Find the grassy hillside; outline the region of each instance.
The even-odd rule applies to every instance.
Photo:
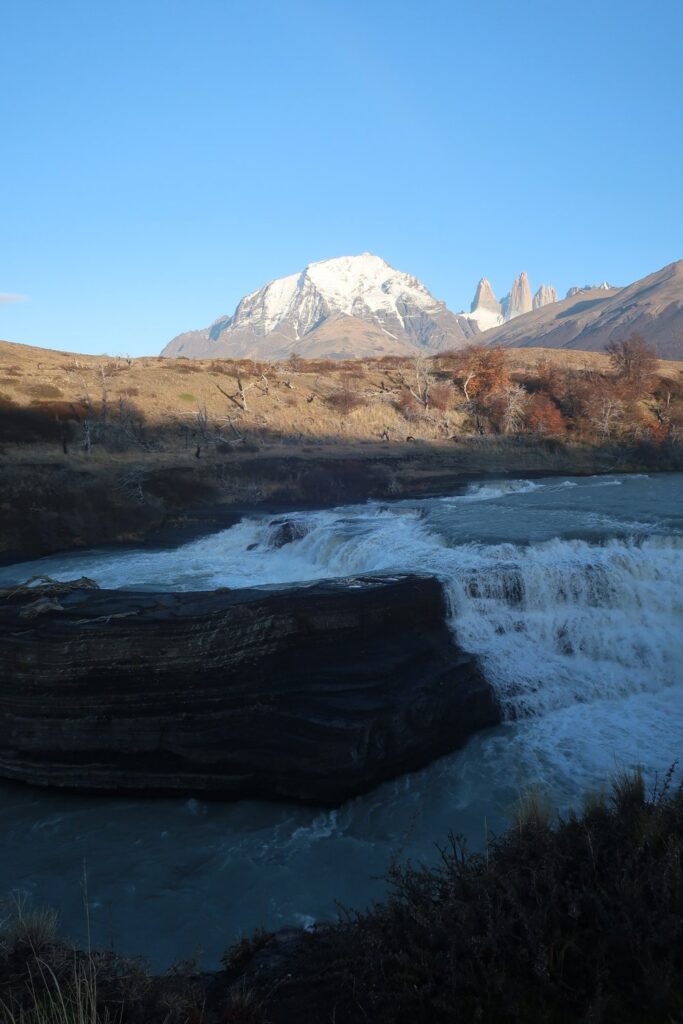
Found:
[[[79,356],[0,341],[0,456],[4,468],[0,501],[0,556],[7,558],[111,541],[138,541],[165,527],[209,528],[240,507],[319,504],[453,490],[469,476],[491,473],[595,472],[678,466],[683,418],[683,363],[653,362],[642,379],[627,381],[607,355],[578,352],[478,349],[421,361],[397,358],[343,362],[289,360],[282,364],[174,359]]]

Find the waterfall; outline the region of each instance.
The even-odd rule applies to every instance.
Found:
[[[458,644],[477,655],[509,719],[542,714],[571,705],[659,690],[680,683],[683,660],[683,538],[680,531],[653,532],[652,523],[623,516],[622,480],[641,497],[651,482],[632,478],[595,478],[590,482],[514,480],[473,484],[463,495],[422,502],[378,503],[275,517],[250,516],[231,528],[187,544],[174,551],[140,551],[71,556],[22,567],[26,576],[39,566],[59,578],[85,573],[103,586],[185,590],[277,584],[386,571],[428,572],[442,580],[449,607],[449,621]],[[499,537],[503,530],[513,531],[533,514],[571,534],[513,543]],[[482,543],[477,536],[493,521],[499,539],[494,543]],[[590,537],[576,537],[577,526]]]

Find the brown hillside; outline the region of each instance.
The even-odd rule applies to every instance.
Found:
[[[683,428],[682,363],[657,362],[632,382],[619,377],[606,354],[533,349],[507,350],[478,347],[425,360],[396,357],[342,362],[294,359],[273,364],[245,361],[80,356],[0,341],[0,559],[17,561],[30,555],[118,541],[139,542],[164,530],[168,540],[217,528],[246,508],[280,509],[458,491],[473,477],[587,473],[679,468]]]
[[[623,340],[636,331],[664,358],[683,359],[683,261],[678,261],[622,289],[582,291],[568,299],[534,310],[480,335],[481,343],[515,348],[529,347],[568,348],[603,352],[611,342]]]

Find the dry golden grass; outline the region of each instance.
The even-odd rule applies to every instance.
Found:
[[[426,414],[410,415],[410,410],[399,408],[407,392],[397,381],[400,373],[409,381],[414,371],[411,359],[341,361],[301,360],[296,363],[254,364],[248,361],[170,359],[159,357],[130,358],[77,355],[0,341],[0,396],[25,407],[48,410],[56,404],[72,404],[80,409],[88,402],[101,417],[103,404],[111,418],[116,418],[122,408],[142,416],[151,429],[169,423],[186,445],[203,429],[215,440],[234,441],[239,433],[264,446],[320,444],[333,446],[405,441],[409,437],[438,444],[468,431],[463,397],[439,358],[429,361],[441,408],[430,408]],[[511,373],[531,373],[540,359],[560,367],[608,372],[610,359],[604,354],[563,350],[527,349],[505,351]],[[683,372],[683,363],[661,362],[658,372],[675,378]],[[357,397],[358,407],[344,412],[344,401],[334,402],[344,391]],[[246,409],[238,391],[238,371],[245,389]]]
[[[642,450],[591,435],[589,419],[575,421],[561,437],[527,423],[521,433],[500,434],[494,411],[479,413],[463,394],[463,380],[448,355],[428,360],[419,370],[414,360],[397,358],[348,361],[300,360],[277,364],[207,360],[81,356],[0,341],[0,558],[15,560],[34,554],[111,542],[137,542],[164,527],[205,529],[207,511],[269,505],[338,504],[359,500],[451,492],[467,478],[488,474],[587,473],[678,468],[680,461],[673,449]],[[533,381],[536,365],[543,360],[559,368],[607,374],[611,364],[604,354],[541,350],[505,351],[506,365],[514,381]],[[638,427],[647,439],[657,411],[641,400]],[[418,373],[430,377],[429,407],[420,404]],[[659,363],[659,374],[680,379],[683,363]],[[678,383],[671,391],[679,408],[683,391]]]

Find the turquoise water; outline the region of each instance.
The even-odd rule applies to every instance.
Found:
[[[546,785],[560,811],[580,801],[581,794],[621,768],[643,764],[650,779],[679,757],[683,744],[683,474],[505,481],[473,485],[465,495],[435,499],[368,504],[292,515],[303,536],[274,551],[272,517],[253,516],[226,530],[171,551],[91,552],[1,568],[0,583],[22,580],[39,572],[66,579],[85,574],[107,587],[190,589],[277,583],[396,569],[434,572],[443,582],[450,606],[450,625],[459,643],[478,655],[509,716],[501,727],[474,737],[463,750],[332,811],[246,801],[230,804],[185,800],[141,800],[61,794],[1,783],[3,889],[21,889],[60,908],[64,929],[77,939],[84,931],[83,867],[94,939],[123,951],[148,953],[160,968],[202,947],[206,966],[214,965],[224,948],[249,929],[326,919],[335,913],[335,900],[356,907],[383,893],[382,876],[393,857],[432,859],[449,830],[464,833],[472,846],[481,846],[487,833],[502,829],[519,790],[532,783]]]

